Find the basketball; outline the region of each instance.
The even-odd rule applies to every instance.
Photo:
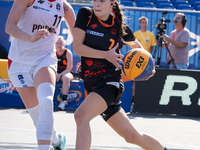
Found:
[[[125,75],[130,79],[132,80],[139,81],[143,80],[150,75],[154,67],[154,64],[152,56],[149,52],[143,49],[139,48],[135,48],[135,49],[130,50],[125,54],[123,59],[122,59],[124,63],[122,66],[122,70]]]

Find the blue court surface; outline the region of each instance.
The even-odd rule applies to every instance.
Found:
[[[132,113],[128,113],[128,116],[134,125],[136,129],[147,134],[151,135],[160,141],[163,145],[167,146],[169,150],[200,150],[200,117],[188,117],[178,116],[158,115],[150,114]],[[31,119],[25,109],[0,108],[0,150],[37,150],[36,137],[36,132]],[[92,138],[93,136],[91,150],[143,150],[137,146],[126,143],[124,139],[117,135],[107,124],[107,123],[99,116],[94,119],[91,122]],[[67,139],[66,148],[68,150],[75,150],[76,128],[74,117],[74,111],[54,111],[55,123],[57,131],[65,134]]]

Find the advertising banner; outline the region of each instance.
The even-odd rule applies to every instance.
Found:
[[[140,81],[136,82],[135,93],[134,112],[152,113],[161,114],[173,114],[182,115],[189,116],[187,115],[196,116],[200,116],[200,80],[199,75],[200,77],[200,71],[177,70],[161,69],[156,69],[156,73],[153,77],[146,81]]]

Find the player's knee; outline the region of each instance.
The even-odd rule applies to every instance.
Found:
[[[124,137],[124,139],[125,139],[127,143],[136,144],[140,141],[139,140],[138,138],[140,138],[136,135],[131,133],[127,133]]]
[[[66,76],[63,76],[63,80],[62,78],[63,81],[62,82],[66,84],[69,84],[70,83],[70,79]]]
[[[45,98],[41,101],[39,103],[40,108],[47,111],[52,111],[53,107],[53,101],[47,97],[48,98]]]
[[[83,115],[85,114],[80,111],[78,109],[74,114],[74,119],[75,117],[76,124],[87,123],[91,120],[88,120],[86,115]]]
[[[52,122],[53,120],[53,95],[55,90],[55,86],[51,83],[43,83],[39,85],[37,91],[37,95],[39,103],[39,111],[40,117],[39,115],[39,120],[42,121]]]

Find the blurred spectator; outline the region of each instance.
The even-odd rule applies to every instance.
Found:
[[[69,104],[67,102],[67,96],[69,91],[70,85],[70,81],[74,80],[73,79],[73,76],[71,72],[73,65],[73,59],[72,54],[70,50],[65,48],[64,38],[61,36],[60,35],[56,43],[56,52],[58,61],[58,65],[56,79],[57,83],[58,81],[62,81],[62,88],[63,96],[62,100],[58,106],[61,110],[65,110],[65,105]]]
[[[171,32],[170,36],[168,36],[165,34],[162,35],[162,38],[167,41],[167,46],[172,56],[173,57],[171,58],[168,53],[167,62],[169,64],[169,69],[187,69],[189,65],[189,54],[188,54],[190,47],[190,31],[186,28],[186,24],[187,20],[185,14],[181,13],[177,13],[175,17],[174,18],[174,24],[176,28],[176,29]],[[167,49],[166,48],[165,44],[163,44],[163,48]],[[174,61],[174,63],[172,62],[172,58]]]
[[[139,24],[141,28],[141,29],[135,32],[134,35],[136,38],[138,40],[145,50],[146,50],[150,53],[152,53],[153,49],[153,48],[156,44],[154,34],[151,32],[147,30],[148,20],[145,16],[143,16],[139,18]]]

